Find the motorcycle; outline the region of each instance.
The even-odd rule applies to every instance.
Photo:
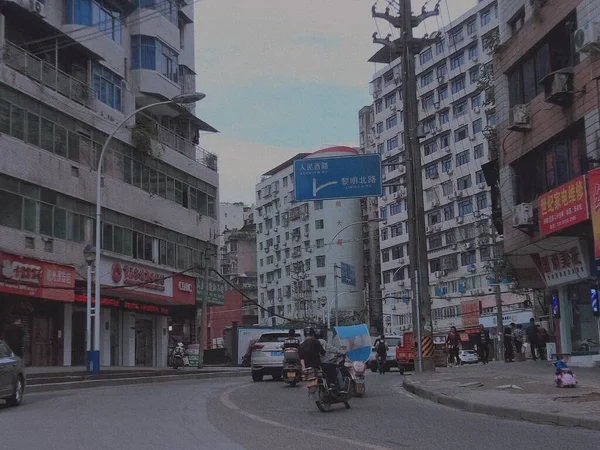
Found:
[[[282,377],[284,382],[293,387],[302,380],[302,368],[299,355],[297,348],[288,348],[284,350],[284,362],[282,372]]]
[[[344,365],[345,370],[348,374],[351,381],[350,387],[350,391],[352,395],[358,397],[362,397],[365,393],[366,389],[365,380],[365,375],[366,367],[365,363],[358,361],[351,361],[350,359],[346,358]]]
[[[174,349],[172,355],[172,365],[173,369],[177,369],[184,366],[186,357],[185,353],[185,349],[183,343],[179,342]]]
[[[340,392],[337,387],[329,383],[321,369],[316,369],[311,367],[305,370],[305,378],[310,400],[314,400],[320,412],[326,412],[330,411],[332,405],[338,403],[343,403],[348,410],[350,407],[349,401],[352,395],[350,389],[344,393]],[[344,376],[346,386],[349,386],[350,380],[346,373]]]

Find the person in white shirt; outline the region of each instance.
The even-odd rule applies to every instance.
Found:
[[[343,376],[339,367],[341,363],[345,358],[345,353],[340,349],[328,343],[323,337],[320,330],[316,330],[315,334],[325,351],[325,355],[321,356],[321,366],[328,380],[332,380],[337,379],[338,388],[341,393],[346,393],[346,388]]]

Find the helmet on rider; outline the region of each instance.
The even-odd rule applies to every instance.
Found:
[[[289,337],[294,337],[296,333],[295,330],[296,329],[290,329],[288,333]]]
[[[308,327],[304,329],[304,336],[307,337],[314,337],[315,331],[312,327]]]
[[[320,329],[316,329],[315,331],[314,329],[314,337],[318,339],[323,339],[324,337],[322,331]]]

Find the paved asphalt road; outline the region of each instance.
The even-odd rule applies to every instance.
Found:
[[[30,449],[108,449],[112,450],[159,449],[255,450],[296,448],[313,449],[387,449],[484,448],[488,450],[502,450],[519,445],[546,450],[576,447],[583,449],[598,448],[600,433],[504,420],[462,412],[434,404],[407,394],[401,388],[402,377],[396,371],[383,375],[367,374],[367,398],[352,399],[350,411],[338,406],[330,413],[320,413],[314,404],[309,402],[305,388],[289,388],[282,383],[269,381],[254,383],[245,378],[236,378],[115,387],[30,395],[19,409],[0,406],[0,446],[3,450]]]

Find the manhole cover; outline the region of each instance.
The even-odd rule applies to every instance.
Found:
[[[600,401],[600,393],[592,392],[593,393],[585,394],[580,396],[560,397],[556,397],[554,401],[558,401],[572,403],[582,403],[587,402]]]

